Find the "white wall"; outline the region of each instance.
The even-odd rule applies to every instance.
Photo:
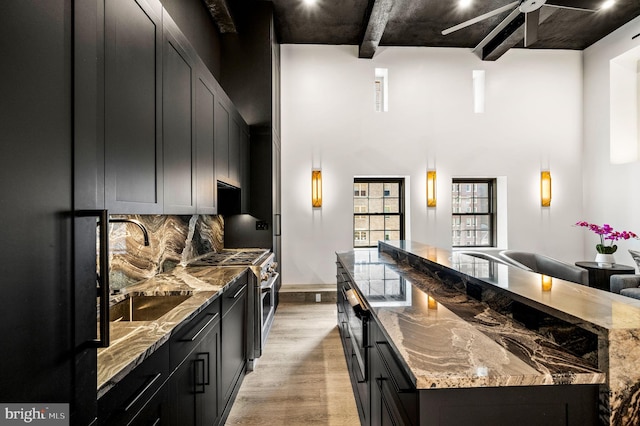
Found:
[[[609,77],[610,67],[610,60],[640,45],[640,36],[632,41],[632,37],[640,32],[640,18],[636,18],[615,32],[584,50],[584,155],[583,159],[584,187],[584,219],[591,222],[608,223],[617,230],[630,230],[640,235],[640,193],[637,186],[640,181],[640,163],[636,161],[624,164],[610,164],[610,99],[609,95],[610,83]],[[619,247],[615,256],[617,262],[629,265],[635,265],[627,251],[629,248],[640,250],[640,242],[636,240],[618,242]],[[585,256],[590,257],[597,241],[593,234],[586,234],[584,244]]]
[[[583,258],[583,231],[571,225],[582,218],[582,52],[571,51],[511,50],[496,62],[483,62],[466,49],[388,47],[379,49],[373,60],[358,59],[356,46],[282,45],[282,208],[283,284],[335,283],[335,252],[352,248],[352,185],[354,175],[405,176],[410,177],[410,239],[450,248],[450,186],[452,177],[466,176],[500,177],[507,182],[508,224],[508,248],[540,252],[572,262]],[[375,114],[373,81],[375,67],[389,69],[389,112]],[[486,69],[486,105],[484,114],[473,114],[472,73],[474,69]],[[310,177],[312,168],[322,168],[324,185],[323,208],[314,210],[310,205]],[[553,200],[550,208],[540,207],[539,182],[540,170],[551,169],[553,181]],[[438,173],[438,206],[427,210],[425,192],[427,168],[436,168]]]

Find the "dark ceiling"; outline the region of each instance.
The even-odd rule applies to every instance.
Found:
[[[510,0],[475,0],[466,10],[458,7],[458,0],[317,0],[316,5],[308,6],[301,0],[272,0],[274,5],[276,34],[281,44],[306,44],[359,45],[359,57],[368,58],[374,57],[377,46],[415,46],[472,48],[483,60],[496,60],[511,47],[524,47],[524,13],[520,13],[507,27],[497,34],[487,35],[510,14],[509,10],[445,36],[441,35],[442,30],[509,4]],[[640,15],[640,0],[617,0],[612,8],[595,12],[545,6],[540,9],[537,41],[528,47],[535,49],[563,49],[582,50],[636,17]],[[567,7],[598,10],[604,0],[547,0],[547,2]],[[486,37],[483,46],[477,47]],[[512,10],[518,8],[517,3]]]

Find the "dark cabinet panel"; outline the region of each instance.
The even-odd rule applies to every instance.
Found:
[[[105,190],[106,206],[113,213],[162,213],[162,170],[161,111],[162,33],[161,18],[155,1],[152,8],[145,0],[113,0],[105,2],[105,159],[106,169]]]
[[[240,165],[241,139],[241,126],[236,118],[232,117],[229,124],[230,129],[229,142],[229,166],[228,177],[230,181],[238,182],[238,186],[240,186]]]
[[[164,196],[164,214],[192,214],[196,212],[195,168],[195,148],[193,144],[193,74],[193,60],[167,28],[169,19],[165,13],[163,82],[162,93],[163,112]]]
[[[241,213],[249,213],[250,207],[251,192],[250,189],[250,166],[249,162],[250,154],[250,138],[248,126],[244,126],[241,135],[240,158],[240,180],[242,189],[241,194]]]
[[[113,426],[129,424],[144,411],[147,404],[151,402],[156,394],[160,392],[169,377],[169,347],[165,343],[104,395],[98,401],[99,424]],[[160,406],[149,410],[159,413]],[[163,398],[153,403],[158,406]],[[143,417],[154,415],[147,412]]]
[[[246,361],[246,327],[247,305],[247,292],[248,284],[246,272],[225,294],[222,300],[223,309],[222,328],[222,349],[221,360],[222,364],[221,385],[223,401],[228,402],[228,406],[225,410],[228,414],[232,400],[232,396],[239,378],[244,372]]]
[[[220,324],[218,320],[214,325],[210,327],[201,341],[174,373],[171,380],[172,424],[176,426],[189,426],[212,425],[217,424],[219,410],[220,340]]]
[[[220,413],[219,401],[220,389],[220,299],[216,299],[201,313],[195,318],[182,326],[173,334],[170,342],[171,358],[171,367],[175,369],[170,381],[171,414],[172,424],[176,426],[201,425],[211,425],[216,424]]]
[[[216,174],[218,180],[229,181],[229,139],[230,135],[229,122],[230,117],[228,107],[218,99],[215,104],[215,120],[214,124],[215,128],[215,146]]]
[[[196,164],[197,178],[197,212],[201,214],[217,214],[217,190],[215,176],[214,115],[216,96],[214,93],[213,84],[209,82],[205,75],[200,74],[196,80],[195,95],[196,102],[195,109]]]

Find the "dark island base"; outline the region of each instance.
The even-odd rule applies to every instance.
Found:
[[[420,425],[457,426],[461,425],[488,426],[513,426],[598,425],[598,413],[597,402],[599,392],[598,385],[556,385],[548,386],[458,389],[444,389],[420,391]]]

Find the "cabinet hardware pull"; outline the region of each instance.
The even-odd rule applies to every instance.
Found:
[[[180,341],[184,342],[195,341],[200,334],[219,316],[219,313],[211,313],[206,315],[211,316],[211,317],[198,331],[191,336],[180,339]]]
[[[205,374],[203,370],[203,384],[206,385],[210,385],[210,353],[208,352],[204,352],[202,353],[198,353],[197,356],[200,360],[206,358],[206,372]],[[202,357],[204,358],[199,358]]]
[[[193,369],[194,379],[194,394],[200,394],[205,393],[205,379],[204,381],[205,360],[201,358],[193,360],[194,371]],[[199,380],[198,373],[198,369],[199,371],[198,365],[202,366],[200,371],[202,371],[201,378],[203,380]],[[201,387],[200,389],[197,387]]]
[[[229,298],[234,299],[235,299],[244,291],[247,286],[246,284],[236,292],[233,296],[229,296]]]
[[[356,375],[355,380],[356,378],[357,383],[365,383],[367,382],[366,378],[363,378],[363,380],[360,380],[358,376],[359,373],[361,373],[360,370],[359,366],[356,370]],[[358,363],[357,357],[355,353],[353,353],[351,357],[356,359],[356,363]]]
[[[162,375],[162,374],[163,373],[159,372],[158,373],[144,384],[141,391],[137,393],[137,394],[125,408],[125,412],[130,410],[140,399],[153,385]]]
[[[396,393],[407,393],[414,392],[414,390],[409,382],[404,378],[404,374],[396,364],[396,369],[392,369],[392,366],[389,360],[394,358],[389,358],[393,356],[390,351],[389,344],[386,342],[376,342],[375,344],[383,364],[388,374],[389,378],[395,389]],[[400,375],[403,380],[402,387],[398,382],[396,375]]]
[[[99,229],[99,267],[100,271],[96,274],[98,286],[97,289],[99,301],[99,313],[100,319],[99,328],[100,334],[98,339],[94,339],[87,342],[93,347],[108,347],[110,343],[109,324],[109,246],[108,230],[109,218],[108,210],[104,209],[98,210],[82,210],[76,211],[76,217],[97,217]]]

